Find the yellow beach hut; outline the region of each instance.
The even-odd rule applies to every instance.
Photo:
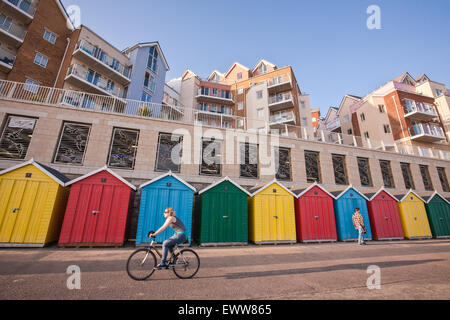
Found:
[[[422,198],[413,191],[411,189],[408,193],[395,196],[399,200],[398,205],[401,222],[404,233],[406,238],[411,239],[423,239],[432,238],[431,228],[430,227],[424,202]]]

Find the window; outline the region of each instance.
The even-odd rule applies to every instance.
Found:
[[[263,91],[257,91],[256,94],[258,100],[263,98]]]
[[[34,58],[34,63],[39,65],[44,68],[46,68],[49,58],[39,53],[36,53],[35,60]]]
[[[388,125],[384,125],[383,128],[384,126],[384,131],[386,134],[390,134],[391,132],[390,126]]]
[[[244,143],[240,143],[240,177],[247,178],[258,178],[258,146],[254,144]]]
[[[142,93],[141,101],[146,102],[151,102],[152,96],[149,94],[145,92]]]
[[[238,88],[238,94],[243,94],[243,88]]]
[[[347,185],[348,183],[346,168],[345,161],[345,157],[346,156],[333,154],[332,156],[333,168],[334,168],[335,182],[338,185]]]
[[[305,118],[304,116],[301,120],[301,126],[302,126],[306,127],[308,124],[306,116]]]
[[[212,104],[211,109],[212,112],[217,112],[217,105],[216,104]]]
[[[237,108],[239,110],[243,110],[243,103],[238,103]]]
[[[360,116],[361,121],[364,122],[365,120],[365,115],[363,112]]]
[[[442,187],[443,191],[446,192],[450,192],[450,188],[446,174],[445,169],[446,168],[441,167],[437,167],[437,170],[438,174]]]
[[[275,160],[275,170],[276,174],[275,178],[278,180],[285,181],[291,181],[291,150],[287,148],[282,148],[276,147],[274,148]]]
[[[144,87],[152,91],[152,93],[155,89],[155,77],[147,72],[145,74],[144,83]]]
[[[209,93],[209,88],[207,87],[201,87],[201,94],[203,95],[207,95],[208,97]]]
[[[305,164],[306,170],[307,182],[312,183],[316,182],[321,183],[321,176],[320,165],[319,154],[318,152],[310,151],[305,151]]]
[[[440,89],[435,89],[436,95],[437,96],[441,96],[443,93],[444,92]]]
[[[108,162],[109,167],[125,169],[134,169],[135,161],[138,145],[139,131],[133,130],[114,128],[113,133],[111,147]]]
[[[109,91],[113,91],[115,86],[115,83],[111,80],[107,80],[107,90]]]
[[[422,177],[422,179],[424,184],[425,190],[429,191],[433,191],[433,186],[432,182],[427,165],[421,165],[419,166]]]
[[[221,90],[221,97],[226,99],[230,99],[230,91],[228,90]]]
[[[6,16],[2,13],[0,15],[0,27],[2,27],[4,29],[9,30],[10,27],[12,23],[12,19],[11,18]]]
[[[212,90],[212,94],[215,96],[219,95],[218,94],[218,89],[217,88],[213,88]]]
[[[54,33],[48,30],[45,30],[43,38],[49,42],[53,44],[55,44],[57,37],[58,36]]]
[[[24,117],[12,116],[8,116],[0,139],[0,158],[13,159],[17,160],[21,160],[25,159],[28,148],[33,134],[37,119]]]
[[[237,79],[240,80],[241,80],[243,76],[241,71],[240,73],[237,73]]]
[[[91,125],[84,124],[70,123],[64,123],[62,131],[54,160],[54,163],[60,163],[77,165],[81,165],[83,164],[85,152],[88,141],[91,128]]]
[[[306,105],[304,101],[301,101],[300,103],[301,105],[301,109],[305,109],[306,107]]]
[[[244,120],[243,119],[239,119],[238,121],[238,125],[239,127],[243,127],[244,125]]]
[[[344,118],[344,122],[346,122],[350,121],[350,116],[349,115],[345,115]]]
[[[382,160],[380,160],[380,166],[383,179],[384,185],[386,188],[395,188],[394,180],[393,178],[390,161]]]
[[[175,135],[166,133],[160,133],[159,135],[157,151],[156,164],[155,171],[170,171],[178,173],[180,172],[182,152],[182,147],[183,137],[179,135]]]
[[[415,189],[415,187],[413,179],[411,172],[410,165],[409,163],[400,163],[403,177],[404,178],[405,188],[408,189]]]
[[[150,47],[149,50],[149,56],[148,60],[147,65],[148,68],[155,73],[157,73],[157,66],[158,52],[156,48],[157,47]]]
[[[353,133],[352,129],[348,129],[347,132],[348,135],[352,135]]]
[[[365,131],[364,136],[366,140],[370,139],[369,133],[367,131],[366,133]]]
[[[381,113],[385,113],[385,106],[383,105],[378,105],[379,111]]]
[[[200,166],[200,174],[204,175],[215,176],[221,176],[221,141],[213,139],[202,138],[202,162]]]
[[[365,158],[357,158],[359,173],[360,176],[361,186],[373,186],[372,179],[370,171],[369,159]]]
[[[262,109],[258,109],[257,111],[257,115],[259,119],[260,118],[264,117],[264,109],[260,108]]]
[[[208,111],[208,104],[204,103],[200,103],[199,105],[199,109],[203,111]]]
[[[37,81],[30,78],[26,78],[25,84],[23,88],[25,90],[31,92],[35,94],[38,92],[39,88],[39,87],[41,83]]]

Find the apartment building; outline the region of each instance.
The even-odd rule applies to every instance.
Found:
[[[59,0],[1,0],[0,5],[0,79],[27,83],[31,85],[55,86],[55,82],[61,70],[61,64],[68,47],[71,34],[74,29],[63,6]],[[34,87],[27,87],[32,91]]]
[[[412,148],[448,150],[449,146],[447,138],[444,133],[443,124],[433,95],[429,93],[419,80],[411,77],[407,72],[400,76],[380,87],[362,98],[356,96],[346,95],[343,99],[338,112],[341,126],[342,134],[352,135],[362,138],[356,143],[369,148],[373,147],[387,150],[400,149],[409,154]],[[354,139],[351,135],[342,139]]]

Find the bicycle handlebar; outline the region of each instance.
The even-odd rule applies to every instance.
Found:
[[[149,237],[151,236],[149,235],[154,233],[154,231],[149,231],[148,234],[149,239],[150,238],[155,238],[153,239],[157,238],[155,236],[151,237]]]

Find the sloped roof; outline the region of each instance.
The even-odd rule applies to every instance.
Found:
[[[331,197],[334,198],[334,195],[328,191],[322,186],[316,182],[310,186],[305,188],[301,187],[298,188],[296,187],[291,188],[292,192],[296,195],[296,198],[299,198],[308,192],[315,187],[317,187],[319,188]]]
[[[398,201],[398,199],[383,187],[376,192],[374,193],[364,193],[365,196],[371,201],[377,197],[380,193],[384,191],[386,193],[393,199],[396,201]]]
[[[410,190],[405,194],[401,194],[393,195],[399,200],[397,201],[402,202],[406,197],[412,193],[413,194],[421,200],[425,202],[423,198],[411,189],[412,190]]]
[[[250,192],[252,197],[263,191],[271,185],[275,183],[277,184],[283,189],[293,196],[296,197],[296,196],[292,191],[287,188],[281,183],[275,179],[268,183],[264,185],[260,186],[255,186],[255,187],[250,189],[249,192]]]
[[[228,177],[224,177],[226,178],[221,179],[214,183],[210,185],[199,191],[199,194],[203,194],[205,192],[226,181],[230,182],[232,184],[245,193],[249,196],[251,196],[251,193],[249,192],[244,188],[238,184],[236,183]]]
[[[136,187],[123,178],[119,175],[110,169],[106,166],[91,172],[87,174],[77,178],[67,183],[66,186],[68,186],[85,179],[87,178],[103,171],[106,171],[115,177],[128,186],[134,190],[136,190]]]
[[[196,188],[191,185],[181,178],[179,177],[175,174],[173,172],[169,171],[168,173],[162,175],[139,186],[139,189],[141,189],[162,179],[169,176],[172,177],[173,177],[178,180],[184,184],[189,188],[196,192]]]
[[[357,193],[367,200],[369,200],[366,196],[354,187],[351,185],[345,189],[340,191],[334,191],[329,193],[333,194],[336,200],[338,199],[342,196],[348,191],[351,189],[352,189]]]
[[[233,64],[225,74],[224,76],[227,77],[228,75],[232,70],[235,66],[238,66],[242,68],[247,71],[250,71],[250,69],[241,64],[237,62],[234,62]]]
[[[261,58],[254,68],[253,67],[252,73],[255,72],[255,71],[260,65],[264,63],[264,64],[269,65],[275,68],[276,68],[278,67],[274,64],[266,60]]]
[[[170,69],[170,68],[165,57],[162,49],[158,41],[153,41],[155,42],[148,42],[138,43],[131,47],[124,50],[122,51],[125,52],[129,52],[141,47],[149,47],[156,46],[162,58],[167,71],[171,70]]]
[[[13,171],[29,165],[32,165],[48,176],[63,187],[65,187],[66,183],[70,181],[70,179],[58,171],[41,163],[37,162],[33,159],[30,159],[32,160],[17,165],[4,170],[0,172],[0,175],[2,175]]]
[[[450,204],[450,199],[445,198],[445,197],[436,191],[431,195],[427,196],[421,196],[422,200],[424,200],[425,203],[430,203],[434,198],[434,197],[438,196],[439,197],[449,204]]]

